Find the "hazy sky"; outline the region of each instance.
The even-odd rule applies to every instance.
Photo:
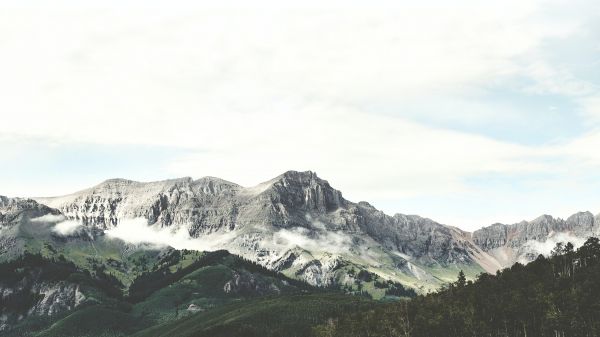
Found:
[[[444,1],[415,5],[416,1],[369,1],[369,7],[359,1],[306,2],[301,6],[261,1],[225,1],[219,6],[192,1],[0,1],[0,194],[15,196],[40,196],[66,194],[116,176],[144,181],[184,176],[216,176],[249,186],[271,178],[287,170],[314,170],[352,201],[367,200],[385,212],[419,214],[447,224],[472,229],[495,222],[511,223],[546,213],[563,217],[580,210],[600,211],[600,1]]]

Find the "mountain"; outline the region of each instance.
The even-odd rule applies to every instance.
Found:
[[[169,247],[143,244],[131,244],[107,236],[101,231],[84,227],[69,233],[55,231],[58,221],[69,222],[59,211],[39,204],[32,200],[2,198],[2,224],[0,235],[4,241],[0,262],[0,336],[125,336],[143,328],[213,309],[231,303],[259,297],[292,295],[308,292],[319,293],[324,291],[231,254],[227,251],[203,252],[173,249]]]
[[[185,335],[233,335],[247,333],[264,335],[269,331],[295,331],[303,337],[311,332],[311,324],[321,324],[337,310],[359,305],[369,308],[375,303],[365,297],[388,301],[435,291],[454,280],[461,269],[469,280],[486,271],[492,273],[515,262],[527,263],[537,259],[540,253],[548,254],[557,242],[572,242],[577,247],[600,231],[600,217],[588,212],[578,213],[564,220],[546,215],[512,225],[494,224],[471,233],[415,215],[387,215],[366,202],[352,202],[313,172],[290,171],[255,187],[245,187],[214,177],[177,179],[146,183],[120,179],[111,179],[91,188],[65,196],[33,199],[0,197],[0,334],[8,336],[29,336],[166,335],[172,330]],[[274,329],[267,312],[256,307],[279,309],[277,317],[294,316],[300,324],[280,324],[280,330]],[[343,294],[358,295],[346,300]],[[200,322],[192,319],[197,316],[206,318]],[[224,320],[232,324],[222,326]]]
[[[48,219],[64,219],[58,210],[54,209],[30,199],[10,198],[4,196],[0,196],[0,261],[7,260],[22,255],[25,251],[28,244],[33,242],[29,239],[38,229],[38,225],[30,220],[34,219],[40,219],[43,215]]]
[[[184,230],[192,237],[206,243],[220,242],[214,249],[225,249],[292,277],[320,286],[338,284],[351,286],[356,283],[356,276],[351,270],[366,270],[381,277],[425,291],[435,289],[455,276],[460,269],[464,269],[472,276],[484,271],[493,272],[501,266],[473,242],[469,233],[414,215],[387,215],[365,202],[354,203],[345,199],[338,190],[312,172],[289,171],[269,181],[247,188],[215,177],[207,177],[196,180],[186,178],[147,183],[118,179],[108,180],[94,187],[66,196],[51,198],[35,198],[38,202],[57,209],[68,218],[78,221],[90,228],[108,229],[127,225],[127,219],[143,218],[148,225],[179,231]],[[385,292],[371,289],[380,295]]]
[[[354,271],[361,270],[424,292],[437,289],[440,285],[453,279],[459,270],[464,270],[470,279],[482,272],[492,272],[517,262],[529,262],[542,253],[547,254],[557,241],[570,241],[580,244],[588,237],[600,232],[600,221],[589,212],[578,213],[564,220],[545,215],[533,220],[512,225],[494,224],[471,233],[415,215],[386,215],[365,201],[356,203],[345,199],[341,192],[312,172],[288,171],[277,177],[253,187],[245,187],[216,177],[205,177],[200,179],[184,178],[145,183],[122,179],[111,179],[91,188],[65,196],[34,199],[39,203],[57,210],[68,219],[81,223],[88,230],[109,232],[116,228],[126,231],[130,227],[136,236],[142,236],[130,222],[136,219],[160,232],[166,244],[201,250],[225,249],[293,278],[300,279],[317,286],[343,285],[357,291],[356,283],[363,283]],[[376,288],[373,284],[362,284],[377,297],[385,296],[385,290]],[[193,238],[182,243],[173,239],[183,235]]]
[[[473,242],[497,260],[504,266],[511,266],[514,262],[528,263],[542,253],[547,255],[557,242],[571,242],[580,246],[588,237],[600,235],[600,215],[595,216],[589,212],[579,212],[569,217],[565,220],[547,215],[543,215],[531,221],[523,221],[512,225],[496,224],[475,231],[472,236]]]

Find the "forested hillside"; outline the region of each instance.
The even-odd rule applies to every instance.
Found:
[[[539,336],[553,336],[587,337],[600,335],[600,241],[596,238],[590,238],[576,252],[570,243],[557,245],[548,259],[540,255],[536,260],[525,266],[518,263],[493,275],[481,274],[474,282],[466,281],[462,272],[457,281],[436,293],[417,297],[408,301],[379,305],[365,312],[347,312],[313,329],[318,337],[351,336],[459,337],[470,336],[516,337]]]

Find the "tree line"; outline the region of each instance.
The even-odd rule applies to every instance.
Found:
[[[456,282],[446,285],[441,291],[394,303],[382,304],[361,312],[345,312],[314,328],[314,334],[319,337],[351,336],[454,337],[538,337],[583,337],[600,336],[600,243],[598,238],[590,238],[576,251],[571,243],[557,244],[549,257],[539,256],[532,262],[526,265],[518,263],[493,275],[481,273],[475,281],[467,281],[462,271]]]

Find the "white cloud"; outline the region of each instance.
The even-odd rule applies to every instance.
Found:
[[[210,251],[222,249],[238,235],[232,232],[231,233],[207,234],[197,238],[190,237],[187,229],[183,227],[173,228],[162,228],[158,226],[149,226],[146,219],[142,218],[134,219],[121,219],[118,226],[105,231],[107,237],[120,239],[127,242],[135,244],[147,243],[159,246],[169,246],[178,249],[192,249],[202,251]]]
[[[59,235],[66,236],[72,235],[77,233],[82,230],[84,228],[80,222],[75,220],[68,220],[66,221],[60,222],[55,225],[52,229],[52,231]]]
[[[66,219],[64,215],[60,214],[56,215],[52,214],[47,214],[42,216],[31,219],[32,222],[42,222],[57,223],[65,220]]]
[[[255,233],[257,232],[245,233],[240,231],[222,232],[207,234],[202,234],[198,237],[191,237],[186,227],[182,226],[175,228],[166,227],[162,228],[156,225],[148,225],[146,219],[142,218],[122,219],[117,226],[105,231],[107,237],[121,240],[134,244],[147,244],[159,246],[167,246],[179,249],[189,249],[201,251],[212,251],[222,249],[226,249],[233,253],[245,255],[249,253],[247,244],[244,240],[261,238],[253,243],[260,245],[261,249],[267,249],[276,255],[291,249],[300,248],[315,253],[349,254],[352,243],[352,237],[347,234],[330,231],[310,231],[304,228],[298,227],[287,229],[281,229],[274,232]],[[365,252],[365,258],[369,254]],[[255,251],[253,247],[250,252]]]
[[[409,98],[468,92],[514,73],[519,68],[513,59],[535,48],[543,38],[564,34],[547,23],[527,19],[541,6],[536,2],[514,1],[499,7],[468,1],[462,4],[431,6],[405,5],[396,9],[368,8],[340,10],[254,10],[241,12],[232,9],[108,10],[91,12],[83,10],[42,12],[31,9],[6,10],[0,20],[4,33],[0,61],[2,106],[9,123],[2,123],[1,133],[60,138],[64,140],[121,143],[170,144],[219,150],[221,145],[254,139],[256,133],[277,127],[300,107],[316,103],[326,109],[338,106],[400,101]]]
[[[542,146],[526,146],[416,123],[401,117],[409,102],[428,102],[427,110],[438,120],[504,120],[509,114],[498,108],[487,108],[472,101],[490,88],[510,86],[516,76],[533,83],[525,88],[531,93],[586,97],[594,94],[595,86],[547,60],[540,47],[547,39],[566,39],[582,29],[582,23],[595,15],[593,10],[580,15],[590,2],[574,4],[554,1],[509,1],[496,4],[468,1],[422,5],[382,1],[373,6],[343,2],[325,5],[315,1],[305,5],[283,5],[269,1],[250,5],[236,1],[223,5],[192,2],[164,7],[162,2],[90,2],[60,1],[43,10],[16,3],[0,12],[0,151],[14,162],[22,155],[9,144],[31,138],[57,143],[138,144],[187,148],[192,153],[166,164],[173,176],[218,176],[246,185],[254,185],[289,169],[314,170],[353,200],[390,200],[401,197],[473,193],[464,180],[477,175],[557,173],[563,178],[572,167],[590,173],[600,164],[597,135],[592,132],[572,141]],[[1,184],[14,190],[27,183],[8,178]],[[510,114],[513,120],[532,123],[522,112]],[[561,9],[559,18],[545,14],[554,7]],[[373,106],[387,106],[386,114],[373,112]],[[586,109],[593,113],[597,104],[590,99]],[[563,7],[578,13],[562,17]],[[548,163],[550,159],[562,160],[562,166]],[[184,236],[178,244],[188,244]],[[400,204],[393,210],[404,211]]]
[[[278,251],[284,251],[298,247],[314,253],[318,252],[334,254],[349,254],[352,243],[352,236],[345,234],[331,231],[315,232],[311,233],[308,229],[297,227],[290,229],[281,229],[274,233],[270,244],[275,247]]]
[[[556,233],[548,237],[547,240],[543,242],[532,240],[527,241],[522,248],[522,252],[526,253],[530,253],[536,255],[543,254],[541,255],[549,256],[554,248],[555,248],[557,243],[572,243],[575,249],[581,247],[585,242],[587,238],[581,238],[566,232],[562,232],[560,233]],[[525,256],[521,256],[519,262],[524,263],[530,262]]]

